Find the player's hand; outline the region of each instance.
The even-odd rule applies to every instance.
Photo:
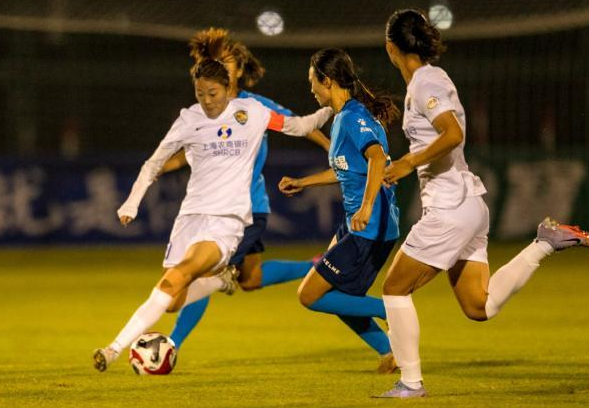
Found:
[[[351,221],[351,229],[354,231],[361,231],[365,229],[370,219],[371,213],[372,213],[372,209],[365,206],[361,206],[361,208],[352,216]]]
[[[414,171],[414,167],[404,155],[401,159],[394,161],[385,168],[384,183],[389,187],[394,184],[400,179],[408,175]]]
[[[123,215],[119,217],[121,225],[122,225],[125,227],[135,219],[131,217]]]
[[[305,188],[301,184],[300,179],[296,179],[284,176],[280,181],[278,187],[281,192],[287,196],[291,196],[302,191]]]

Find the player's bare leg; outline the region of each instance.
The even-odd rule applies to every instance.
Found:
[[[463,312],[468,318],[478,321],[484,321],[488,319],[485,308],[488,297],[489,278],[490,274],[488,264],[481,262],[467,261],[461,260],[448,270],[448,278],[454,292],[455,296],[459,303]]]
[[[550,218],[546,218],[538,226],[536,239],[505,265],[500,268],[489,278],[489,269],[487,264],[481,262],[467,261],[459,261],[448,271],[449,279],[459,303],[466,316],[474,320],[483,321],[494,317],[514,294],[518,292],[526,284],[540,264],[541,260],[555,251],[559,251],[576,246],[589,247],[589,234],[577,227],[561,224]]]
[[[305,307],[309,306],[334,287],[318,274],[315,268],[311,268],[299,286],[297,293],[299,300]],[[330,242],[327,251],[338,242],[335,235]]]
[[[165,312],[172,313],[177,312],[185,306],[198,301],[208,296],[212,293],[217,291],[232,295],[236,290],[238,286],[237,279],[239,272],[234,265],[228,265],[223,268],[213,271],[208,272],[201,277],[196,279],[190,283],[188,287],[183,289],[173,300],[172,304],[168,308]]]
[[[262,257],[261,253],[255,253],[253,254],[249,254],[245,256],[243,261],[238,268],[240,272],[238,282],[241,288],[245,291],[253,291],[262,287]]]

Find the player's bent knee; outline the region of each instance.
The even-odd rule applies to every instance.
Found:
[[[476,321],[480,321],[480,322],[488,320],[485,309],[484,307],[480,308],[481,307],[463,307],[463,311],[466,316],[467,317],[472,320]]]
[[[186,288],[192,279],[190,275],[185,273],[181,270],[174,267],[169,269],[168,269],[157,285],[158,288],[164,292],[174,297],[181,293],[182,290]]]
[[[314,297],[303,287],[302,286],[298,288],[297,294],[299,301],[304,307],[309,308],[315,301]]]
[[[238,278],[238,283],[243,291],[251,291],[256,290],[262,288],[262,271],[259,265],[252,266],[246,262],[240,268],[240,274]]]
[[[383,295],[394,296],[406,296],[410,294],[411,294],[411,290],[401,287],[397,285],[394,282],[386,280],[385,281],[383,285]]]
[[[175,297],[170,305],[166,311],[168,313],[174,313],[180,310],[183,306],[186,300],[187,293],[187,289],[185,288]]]
[[[261,283],[253,280],[249,280],[245,281],[239,282],[239,284],[242,290],[247,292],[256,290],[261,288]]]

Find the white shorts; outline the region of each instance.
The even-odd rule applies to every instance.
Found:
[[[189,215],[179,215],[176,219],[170,236],[170,240],[167,247],[163,263],[163,267],[168,268],[175,266],[182,261],[188,248],[195,243],[205,241],[214,241],[218,246],[222,255],[220,262],[214,268],[226,266],[230,258],[236,250],[243,236],[245,224],[240,218],[231,216],[223,216],[200,214],[191,214]]]
[[[484,200],[480,197],[467,197],[461,205],[454,209],[424,208],[424,215],[412,228],[401,247],[405,254],[425,264],[444,270],[448,270],[459,260],[467,260],[488,263],[487,254],[489,223],[489,212]]]

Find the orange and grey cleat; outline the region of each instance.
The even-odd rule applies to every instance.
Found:
[[[589,247],[589,233],[580,229],[578,226],[572,226],[559,223],[549,217],[547,217],[538,225],[536,241],[544,241],[548,243],[557,251],[558,251],[575,246],[584,246]]]

